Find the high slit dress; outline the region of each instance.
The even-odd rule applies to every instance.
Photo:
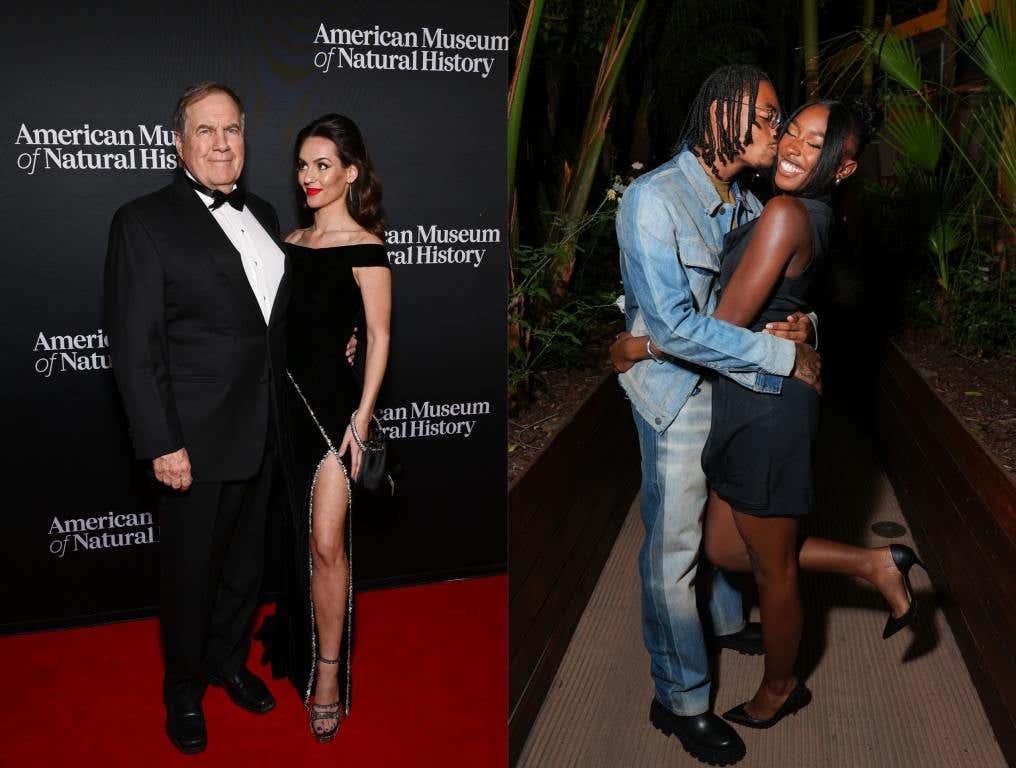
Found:
[[[280,591],[276,614],[257,635],[266,642],[266,660],[271,661],[273,677],[289,677],[307,708],[314,690],[319,644],[311,592],[313,565],[309,542],[313,531],[312,500],[318,477],[326,461],[337,460],[347,487],[348,504],[344,535],[349,568],[349,588],[343,605],[346,615],[339,655],[339,710],[348,715],[350,707],[351,679],[350,660],[353,636],[353,568],[352,519],[358,496],[350,481],[348,465],[336,456],[347,427],[361,396],[361,383],[344,356],[344,348],[356,325],[363,329],[363,305],[360,290],[353,276],[353,267],[390,267],[383,244],[361,244],[314,249],[288,243],[291,293],[287,313],[287,350],[288,388],[284,403],[284,431],[283,448],[290,502],[283,505],[281,532]]]

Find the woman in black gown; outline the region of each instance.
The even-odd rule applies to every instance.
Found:
[[[754,697],[724,714],[726,719],[752,728],[767,728],[808,703],[811,694],[794,672],[802,625],[797,569],[845,574],[865,579],[878,588],[892,608],[882,636],[887,638],[914,620],[915,610],[909,588],[909,568],[919,562],[913,550],[903,545],[868,549],[810,536],[798,543],[798,519],[811,511],[814,496],[811,457],[819,422],[820,389],[793,378],[786,378],[780,395],[753,392],[721,377],[714,384],[710,435],[701,461],[711,488],[706,514],[704,548],[709,560],[725,570],[753,573],[759,589],[765,664],[763,680]],[[830,192],[857,169],[856,158],[878,126],[871,107],[861,103],[851,107],[839,102],[819,101],[804,105],[791,116],[780,133],[774,180],[780,194],[770,200],[759,218],[732,231],[725,237],[720,280],[723,295],[713,316],[756,331],[810,305],[809,296],[826,250],[831,220]],[[616,368],[622,370],[647,357],[647,338],[622,334],[610,349]]]
[[[381,191],[357,126],[348,118],[332,113],[315,120],[299,132],[295,144],[296,180],[314,221],[309,227],[291,232],[286,239],[291,295],[287,313],[287,367],[291,385],[284,406],[289,433],[285,441],[291,496],[283,526],[282,584],[277,616],[272,630],[270,656],[276,676],[289,676],[310,712],[310,729],[319,742],[331,741],[350,706],[350,658],[352,635],[352,512],[358,498],[353,485],[359,474],[363,441],[368,438],[376,401],[388,360],[391,301],[390,268],[382,238]],[[355,327],[366,327],[366,354],[362,381],[345,359],[342,349]]]

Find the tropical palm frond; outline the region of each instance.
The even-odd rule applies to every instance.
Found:
[[[1016,210],[1013,210],[1013,201],[1016,201],[1016,107],[1000,98],[994,98],[986,101],[972,112],[972,124],[976,126],[979,132],[986,161],[992,166],[997,168],[1000,183],[1007,193],[1003,196],[1009,201],[1008,216],[1016,219]]]
[[[820,48],[819,67],[820,91],[828,98],[838,98],[851,91],[855,84],[862,80],[865,66],[873,57],[866,47],[858,44],[858,32],[855,30],[824,40]]]
[[[901,39],[891,32],[865,29],[859,32],[863,46],[871,56],[876,57],[878,65],[894,80],[911,91],[920,92],[922,85],[920,60],[917,55],[913,41],[909,39]]]
[[[957,42],[999,90],[1004,94],[1011,104],[1016,105],[1016,5],[1009,0],[1003,0],[989,4],[986,0],[968,0],[966,15],[958,21],[962,36]],[[987,10],[989,5],[995,5],[990,15]]]
[[[968,222],[965,215],[946,215],[939,217],[929,234],[928,246],[932,254],[938,259],[943,259],[965,245],[969,239]]]
[[[893,97],[888,103],[888,118],[882,130],[882,134],[888,144],[908,161],[927,172],[933,172],[939,163],[944,141],[944,130],[942,125],[924,104],[911,97]]]

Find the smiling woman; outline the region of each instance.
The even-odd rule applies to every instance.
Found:
[[[874,131],[872,126],[881,122],[881,117],[870,102],[858,100],[849,105],[839,101],[826,100],[808,103],[798,109],[787,121],[781,132],[779,148],[779,161],[775,169],[775,185],[779,190],[807,197],[827,195],[833,185],[837,185],[857,171],[856,158],[864,148]]]
[[[311,732],[320,743],[332,740],[350,708],[353,601],[352,514],[364,497],[354,493],[354,485],[370,488],[361,474],[367,457],[379,448],[369,437],[380,427],[375,415],[378,395],[388,364],[391,305],[391,270],[383,242],[382,191],[358,126],[348,117],[332,113],[317,118],[299,132],[294,143],[295,182],[311,224],[290,233],[286,240],[292,295],[287,321],[287,375],[292,386],[282,393],[282,407],[288,415],[284,425],[292,499],[284,512],[282,536],[284,590],[280,593],[277,617],[266,634],[275,674],[289,676],[309,711]],[[366,353],[362,378],[345,360],[341,350],[356,328],[365,328]],[[380,479],[385,491],[395,492],[390,476]]]

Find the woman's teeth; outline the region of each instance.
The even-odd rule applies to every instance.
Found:
[[[803,173],[803,169],[796,165],[786,160],[780,160],[779,167],[781,172],[788,175],[795,175]]]

